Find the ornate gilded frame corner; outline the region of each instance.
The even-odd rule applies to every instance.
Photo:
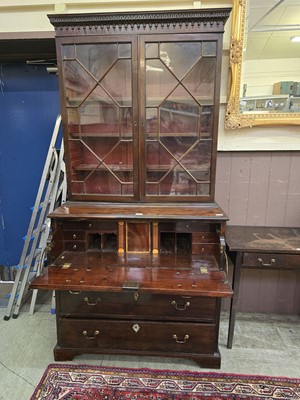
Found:
[[[280,113],[258,114],[244,114],[240,112],[239,106],[243,55],[245,23],[246,16],[247,0],[233,0],[232,21],[232,25],[230,47],[229,76],[228,96],[225,119],[225,129],[236,129],[256,126],[259,125],[300,125],[300,113]]]

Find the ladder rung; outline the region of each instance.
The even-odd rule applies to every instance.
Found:
[[[42,208],[40,204],[37,208],[37,211],[41,210]],[[30,207],[31,210],[34,211],[35,207],[36,206],[34,206]]]
[[[21,266],[17,265],[14,267],[18,270],[20,267]],[[28,267],[25,265],[24,265],[20,268],[25,269]]]
[[[27,235],[25,235],[25,237],[24,235],[22,239],[25,241],[27,239]],[[33,234],[30,238],[30,240],[33,240],[35,236]]]

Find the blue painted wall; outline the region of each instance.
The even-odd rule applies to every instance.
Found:
[[[0,264],[7,266],[17,265],[21,254],[24,243],[22,237],[26,235],[31,215],[31,208],[34,204],[56,119],[59,112],[59,103],[58,80],[57,76],[48,74],[45,66],[35,66],[24,63],[0,64],[0,203],[0,213],[1,217],[0,234]]]

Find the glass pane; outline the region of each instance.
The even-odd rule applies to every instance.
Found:
[[[118,57],[121,58],[131,58],[131,44],[129,43],[119,43],[118,48]]]
[[[119,60],[114,64],[100,83],[101,85],[115,101],[118,104],[122,106],[131,106],[132,102],[131,99],[132,95],[131,88],[131,60]]]
[[[183,168],[177,167],[174,173],[173,179],[172,190],[170,194],[177,195],[197,195],[197,186],[195,181]]]
[[[212,139],[212,119],[216,60],[214,56],[216,51],[216,42],[209,42],[205,47],[204,52],[207,57],[203,57],[203,42],[166,42],[158,44],[159,59],[155,59],[157,50],[156,44],[152,43],[146,45],[146,74],[146,194],[156,196],[164,195],[181,196],[188,196],[209,195],[210,185],[210,174]]]
[[[164,174],[168,172],[172,167],[172,166],[176,165],[176,161],[172,155],[157,141],[148,141],[146,144],[146,157],[147,173],[150,172],[163,171]],[[152,179],[148,178],[146,179],[152,181]],[[153,177],[153,174],[150,175]]]
[[[180,84],[161,106],[160,109],[160,134],[179,135],[198,136],[200,117],[200,109],[197,103],[184,88]]]
[[[183,156],[197,144],[198,139],[194,137],[186,137],[183,136],[179,137],[162,137],[160,140],[161,143],[172,156],[175,160],[179,161]]]
[[[213,107],[207,106],[206,107],[202,107],[201,114],[201,138],[211,138],[212,136],[212,124],[213,118],[212,120],[213,111]]]
[[[76,106],[76,108],[67,108],[67,113],[69,132],[70,136],[74,137],[78,137],[79,135],[80,130],[79,121],[79,110]]]
[[[72,106],[78,106],[89,94],[92,91],[96,84],[95,80],[91,77],[77,61],[65,61],[63,65],[64,68],[65,93],[66,97],[67,105]]]
[[[115,172],[122,171],[120,172],[132,171],[133,167],[132,143],[132,142],[124,141],[119,141],[111,150],[107,152],[106,156],[103,159],[104,163],[111,169],[111,171]]]
[[[158,109],[156,108],[147,108],[146,111],[146,129],[147,137],[150,138],[157,138],[158,130],[158,124],[157,115]]]
[[[158,43],[147,43],[146,46],[146,58],[157,58],[159,57],[158,52]]]
[[[196,62],[200,59],[201,55],[201,42],[176,42],[172,43],[161,43],[160,48],[160,58],[165,64],[176,76],[180,80],[184,77]]]
[[[191,176],[194,180],[198,182],[205,181],[210,181],[211,152],[211,148],[212,142],[210,141],[200,141],[199,143],[188,151],[180,161],[180,164],[187,170],[188,170]]]
[[[70,136],[68,149],[70,153],[71,167],[71,181],[73,193],[108,195],[133,195],[133,151],[132,128],[132,94],[131,59],[131,43],[105,43],[103,44],[88,44],[66,47],[64,53],[64,68],[68,106],[67,112]],[[65,59],[71,55],[77,60]]]
[[[98,170],[100,171],[96,171],[87,177],[84,183],[84,194],[95,194],[108,195],[112,194],[117,195],[122,195],[122,186],[120,182],[110,173],[102,169]]]
[[[162,101],[172,92],[178,83],[178,82],[164,64],[159,60],[148,60],[146,63],[146,106],[151,107],[159,106]]]
[[[62,55],[63,59],[68,59],[66,58],[74,59],[75,57],[75,46],[73,45],[63,45],[62,48]]]
[[[130,107],[123,107],[125,108],[120,108],[120,120],[121,136],[124,138],[132,138],[132,108]]]
[[[100,140],[97,138],[85,138],[85,141],[70,141],[70,147],[72,158],[72,169],[73,173],[71,178],[74,183],[76,188],[82,188],[86,194],[102,193],[103,194],[132,194],[133,188],[132,142],[121,142],[116,138],[107,138]]]
[[[183,84],[187,89],[197,100],[201,105],[210,105],[213,103],[214,93],[215,74],[216,64],[216,58],[201,58],[196,64],[185,78],[184,77]]]
[[[113,100],[109,97],[105,91],[98,85],[90,94],[82,104],[80,107],[81,123],[81,132],[83,133],[113,135],[119,135],[120,110]]]
[[[217,43],[214,41],[209,41],[207,42],[203,42],[202,53],[203,56],[216,56],[217,46],[216,47]]]
[[[153,172],[149,172],[149,182],[147,182],[147,195],[169,195],[172,193],[173,173],[173,172],[166,174],[162,172],[156,171],[151,171]]]
[[[107,44],[90,44],[76,45],[76,58],[89,72],[96,80],[100,80],[116,60],[117,58],[117,44]]]

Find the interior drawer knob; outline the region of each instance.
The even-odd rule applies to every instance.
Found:
[[[91,340],[95,339],[99,334],[100,332],[97,330],[95,330],[92,336],[89,336],[87,331],[84,330],[82,333],[84,337],[85,335],[86,339]]]
[[[269,263],[265,263],[262,258],[258,258],[258,262],[263,266],[267,266],[266,267],[270,266],[276,262],[276,261],[273,257]]]
[[[189,335],[187,334],[184,336],[182,340],[178,339],[177,335],[175,334],[174,333],[173,338],[176,342],[177,343],[182,344],[187,343],[185,342],[189,339]]]
[[[176,301],[173,301],[170,303],[174,306],[176,310],[181,310],[179,311],[186,310],[186,308],[190,306],[190,302],[186,302],[185,304],[179,305],[178,305]]]

